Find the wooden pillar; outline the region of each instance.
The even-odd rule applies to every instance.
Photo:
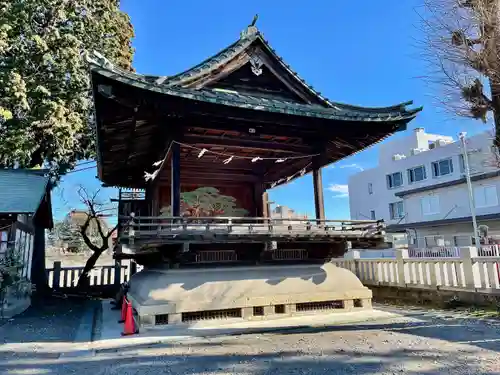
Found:
[[[262,195],[262,209],[263,215],[261,215],[265,218],[269,218],[270,216],[270,211],[268,193],[266,192],[265,191]]]
[[[177,143],[173,143],[171,153],[172,151],[171,158],[171,200],[172,216],[176,217],[180,216],[180,189],[180,145]]]
[[[257,217],[265,217],[264,201],[265,197],[264,194],[266,194],[264,185],[259,183],[255,183],[253,187],[254,195],[255,215]]]
[[[149,213],[151,216],[155,216],[159,215],[161,207],[160,208],[159,193],[159,181],[155,181],[149,185],[146,189],[146,199],[149,205],[148,208]],[[158,178],[159,180],[159,175]]]
[[[322,173],[320,168],[315,168],[313,171],[313,184],[314,192],[315,212],[317,220],[325,220],[324,199],[323,190],[322,177]]]

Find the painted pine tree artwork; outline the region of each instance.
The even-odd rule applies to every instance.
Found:
[[[249,213],[246,209],[238,207],[237,200],[233,197],[221,194],[219,190],[213,187],[201,187],[191,191],[181,193],[181,216],[194,217],[243,217]],[[171,206],[166,206],[161,209],[161,216],[167,217],[171,216]]]

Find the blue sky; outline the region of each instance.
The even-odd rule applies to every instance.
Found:
[[[170,75],[186,69],[224,48],[238,38],[240,31],[248,25],[255,14],[259,14],[257,26],[279,55],[311,85],[331,100],[366,106],[386,106],[410,100],[425,109],[408,128],[423,127],[429,132],[455,136],[460,130],[475,133],[490,129],[487,125],[468,119],[457,119],[435,106],[435,97],[440,94],[420,78],[428,72],[425,61],[421,61],[418,43],[422,38],[420,26],[421,0],[390,0],[353,2],[280,0],[255,0],[247,2],[220,0],[214,3],[198,1],[122,0],[122,8],[130,15],[136,34],[133,44],[135,48],[134,67],[140,73],[159,75]],[[323,170],[326,215],[330,218],[349,218],[349,212],[346,186],[349,175],[360,170],[376,166],[377,150],[376,146]],[[79,206],[76,187],[82,184],[92,190],[100,187],[94,168],[64,176],[60,187],[54,193],[55,214],[58,219],[70,209]],[[271,190],[270,195],[273,201],[312,215],[314,207],[311,176],[306,176],[288,185]],[[113,189],[102,190],[102,199],[117,195]]]

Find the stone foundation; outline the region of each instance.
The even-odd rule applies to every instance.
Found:
[[[353,311],[364,309],[371,309],[372,292],[364,286],[351,271],[338,267],[331,263],[320,265],[301,265],[230,267],[206,269],[146,269],[136,274],[131,278],[128,296],[135,310],[139,328],[146,328],[177,324],[190,324],[207,320],[264,320],[297,315]]]
[[[431,306],[447,307],[453,305],[473,306],[491,309],[498,309],[500,306],[500,292],[489,289],[465,290],[461,288],[447,287],[432,288],[414,287],[402,287],[377,285],[379,286],[370,286],[373,293],[373,299],[378,302],[383,302],[404,303]]]

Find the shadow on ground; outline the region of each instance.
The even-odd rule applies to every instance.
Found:
[[[500,375],[500,366],[482,367],[487,361],[478,356],[486,353],[482,349],[500,352],[500,323],[488,325],[474,318],[457,318],[451,311],[442,316],[418,310],[405,312],[405,316],[415,318],[420,321],[406,322],[378,321],[373,323],[317,327],[306,326],[281,328],[271,331],[267,329],[232,331],[231,337],[206,339],[195,342],[147,344],[129,346],[118,350],[101,350],[93,357],[59,357],[59,353],[48,351],[49,343],[63,343],[72,341],[85,305],[83,300],[51,300],[41,304],[37,301],[31,309],[0,328],[0,342],[11,344],[19,343],[14,351],[7,345],[0,346],[0,374],[46,374],[91,373],[95,375],[102,373],[123,375],[152,373],[159,374],[286,374],[380,374],[390,372],[410,374],[479,373],[489,375]],[[417,338],[438,339],[447,343],[462,344],[442,348],[438,341],[428,345],[428,350],[410,347],[407,343]],[[217,330],[207,330],[198,334],[216,336]],[[394,344],[400,337],[403,341],[400,347]],[[280,342],[288,343],[280,348]]]
[[[216,355],[212,354],[174,354],[153,352],[148,354],[113,357],[99,357],[51,361],[9,361],[0,363],[1,373],[64,374],[71,372],[83,373],[87,372],[125,375],[150,373],[159,374],[252,374],[256,375],[275,374],[380,374],[393,370],[397,373],[431,375],[447,373],[479,373],[487,375],[498,375],[500,372],[484,371],[464,358],[464,352],[452,354],[444,353],[402,349],[389,351],[385,353],[369,354],[359,351],[330,349],[310,355],[300,350],[278,351],[273,353]],[[208,343],[198,347],[198,349],[205,349],[213,345]]]

